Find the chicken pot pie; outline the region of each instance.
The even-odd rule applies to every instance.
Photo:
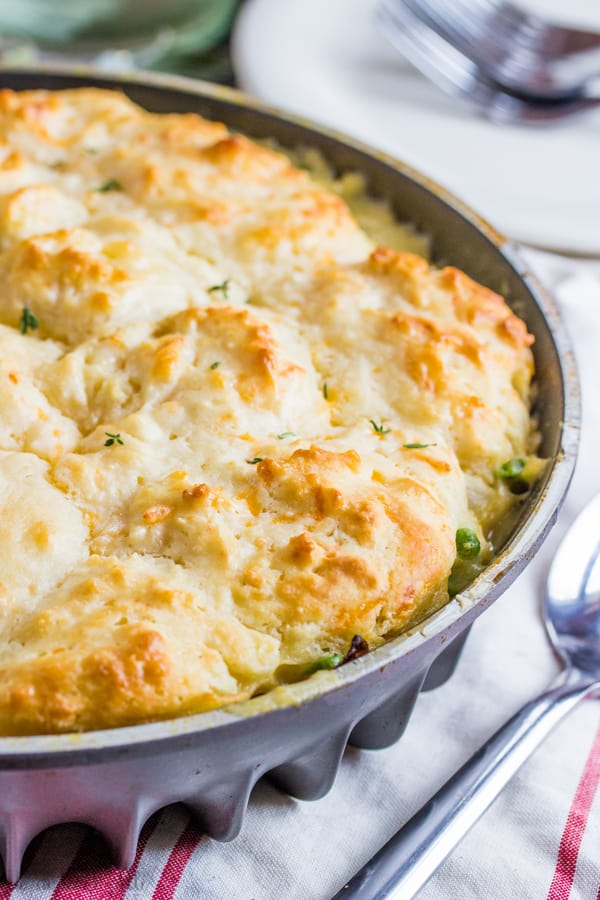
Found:
[[[116,92],[86,89],[56,92],[0,93],[0,556],[0,734],[35,734],[111,727],[207,710],[266,691],[285,680],[337,665],[420,621],[447,601],[461,567],[483,565],[491,552],[486,536],[538,472],[530,415],[531,335],[502,299],[454,268],[435,269],[418,255],[374,245],[342,199],[280,153],[194,115],[151,115]],[[369,215],[389,224],[389,211],[371,204]]]

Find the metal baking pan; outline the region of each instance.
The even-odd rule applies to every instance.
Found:
[[[319,674],[299,684],[282,687],[239,706],[166,721],[76,735],[0,738],[0,849],[9,881],[18,879],[23,852],[36,833],[53,824],[71,821],[86,822],[104,834],[122,868],[132,865],[140,827],[155,810],[180,800],[194,812],[201,828],[218,840],[229,840],[239,832],[251,789],[266,774],[282,789],[301,799],[320,799],[331,787],[346,743],[372,749],[388,746],[402,735],[419,692],[442,684],[451,674],[471,623],[501,594],[532,557],[555,520],[574,468],[578,434],[579,400],[575,363],[555,304],[526,270],[516,248],[449,193],[406,165],[341,136],[264,107],[234,91],[177,77],[140,74],[115,77],[89,69],[46,68],[34,71],[0,70],[0,85],[16,89],[57,89],[91,85],[121,89],[140,105],[157,112],[197,112],[257,138],[274,137],[284,146],[313,145],[338,169],[363,172],[371,193],[391,202],[399,219],[409,221],[431,237],[434,260],[459,266],[476,279],[504,294],[534,334],[537,374],[537,409],[542,437],[540,453],[551,460],[543,478],[527,498],[518,520],[497,556],[470,587],[412,633],[400,637],[340,669]]]

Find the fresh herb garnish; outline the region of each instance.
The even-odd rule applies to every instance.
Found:
[[[104,446],[109,447],[115,444],[123,445],[124,443],[119,432],[115,434],[106,432],[105,433],[108,439],[104,442]]]
[[[218,291],[222,292],[224,299],[229,299],[229,293],[228,295],[229,288],[230,278],[226,278],[222,283],[214,285],[208,288],[207,291],[209,293],[217,292]]]
[[[324,382],[322,387],[322,391],[324,399],[327,400],[329,399],[328,394],[328,387],[327,382]]]
[[[102,193],[114,191],[124,191],[122,184],[117,180],[113,178],[108,180],[103,184],[97,188],[97,191]]]
[[[29,329],[34,330],[39,327],[39,319],[33,314],[31,312],[27,306],[24,305],[19,322],[19,327],[21,334],[25,335]]]
[[[212,363],[209,368],[212,370],[214,370],[219,367],[220,363],[220,361],[216,361]]]
[[[247,464],[255,465],[263,461],[263,458],[258,456],[251,459],[246,460]]]
[[[391,428],[385,428],[383,424],[377,424],[374,420],[370,419],[369,421],[373,428],[376,433],[380,435],[385,435],[391,432]]]
[[[468,528],[461,528],[457,530],[455,539],[457,552],[458,556],[462,559],[474,559],[480,554],[481,546],[479,539],[474,531]]]
[[[424,449],[433,446],[438,446],[434,443],[409,443],[401,445],[405,448],[410,449]]]
[[[277,435],[277,439],[281,440],[285,439],[289,437],[296,437],[295,433],[288,431]]]
[[[519,458],[512,458],[501,465],[498,471],[499,477],[505,481],[510,491],[514,494],[523,494],[527,492],[530,486],[528,482],[522,475],[526,465],[526,460]]]

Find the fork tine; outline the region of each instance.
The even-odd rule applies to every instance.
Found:
[[[392,43],[412,62],[432,80],[445,90],[469,100],[483,109],[486,96],[494,94],[494,89],[485,85],[476,77],[474,64],[436,33],[430,29],[404,4],[398,3],[393,0],[383,0],[377,10],[377,19],[383,27]]]
[[[542,42],[541,33],[521,14],[513,16],[496,4],[482,0],[471,7],[468,0],[455,0],[451,8],[442,0],[405,0],[405,4],[420,18],[463,53],[497,77],[499,73],[492,67],[503,67],[509,59],[512,65],[531,66],[531,47]]]
[[[507,0],[431,0],[404,0],[411,11],[461,52],[470,58],[493,79],[518,92],[540,98],[557,99],[586,94],[585,86],[600,70],[600,34],[562,28],[517,8]]]
[[[516,28],[523,27],[527,18],[513,6],[507,7],[505,3],[492,0],[455,0],[451,5],[442,0],[437,3],[417,1],[413,6],[415,12],[418,12],[417,7],[427,7],[432,18],[450,28],[459,20],[475,33],[488,34],[489,30],[488,22],[493,22],[498,36],[511,32]]]
[[[397,0],[381,0],[375,15],[376,21],[391,43],[428,77],[444,90],[465,100],[490,119],[502,123],[547,124],[563,120],[571,116],[600,106],[600,99],[582,98],[551,102],[547,101],[528,101],[506,92],[484,75],[475,63],[450,44],[412,12],[408,5]]]
[[[415,0],[414,11],[419,7],[427,6],[432,16],[450,27],[458,14],[470,30],[478,23],[483,24],[485,34],[493,33],[499,36],[508,32],[512,38],[532,40],[544,32],[551,32],[555,38],[561,34],[566,41],[560,45],[563,52],[577,52],[600,46],[600,32],[559,25],[538,15],[526,11],[505,0],[439,0],[433,3],[426,0]]]
[[[496,3],[474,0],[473,5],[467,0],[454,0],[452,7],[442,0],[409,0],[408,4],[415,15],[426,19],[429,25],[464,52],[466,47],[471,49],[476,48],[478,43],[485,42],[485,53],[493,57],[514,54],[519,45],[529,50],[533,44],[537,45],[546,26],[534,21],[520,13],[511,14],[510,9],[503,9]]]

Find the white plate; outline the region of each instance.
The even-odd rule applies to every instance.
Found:
[[[600,255],[600,109],[569,123],[536,129],[492,124],[474,115],[461,101],[449,97],[431,84],[386,43],[373,24],[372,15],[376,0],[247,0],[238,18],[233,38],[233,62],[241,87],[261,100],[332,126],[406,160],[457,194],[507,235],[539,246],[573,252]],[[582,0],[574,6],[578,21],[600,27],[600,3]],[[536,0],[537,8],[553,0]]]

